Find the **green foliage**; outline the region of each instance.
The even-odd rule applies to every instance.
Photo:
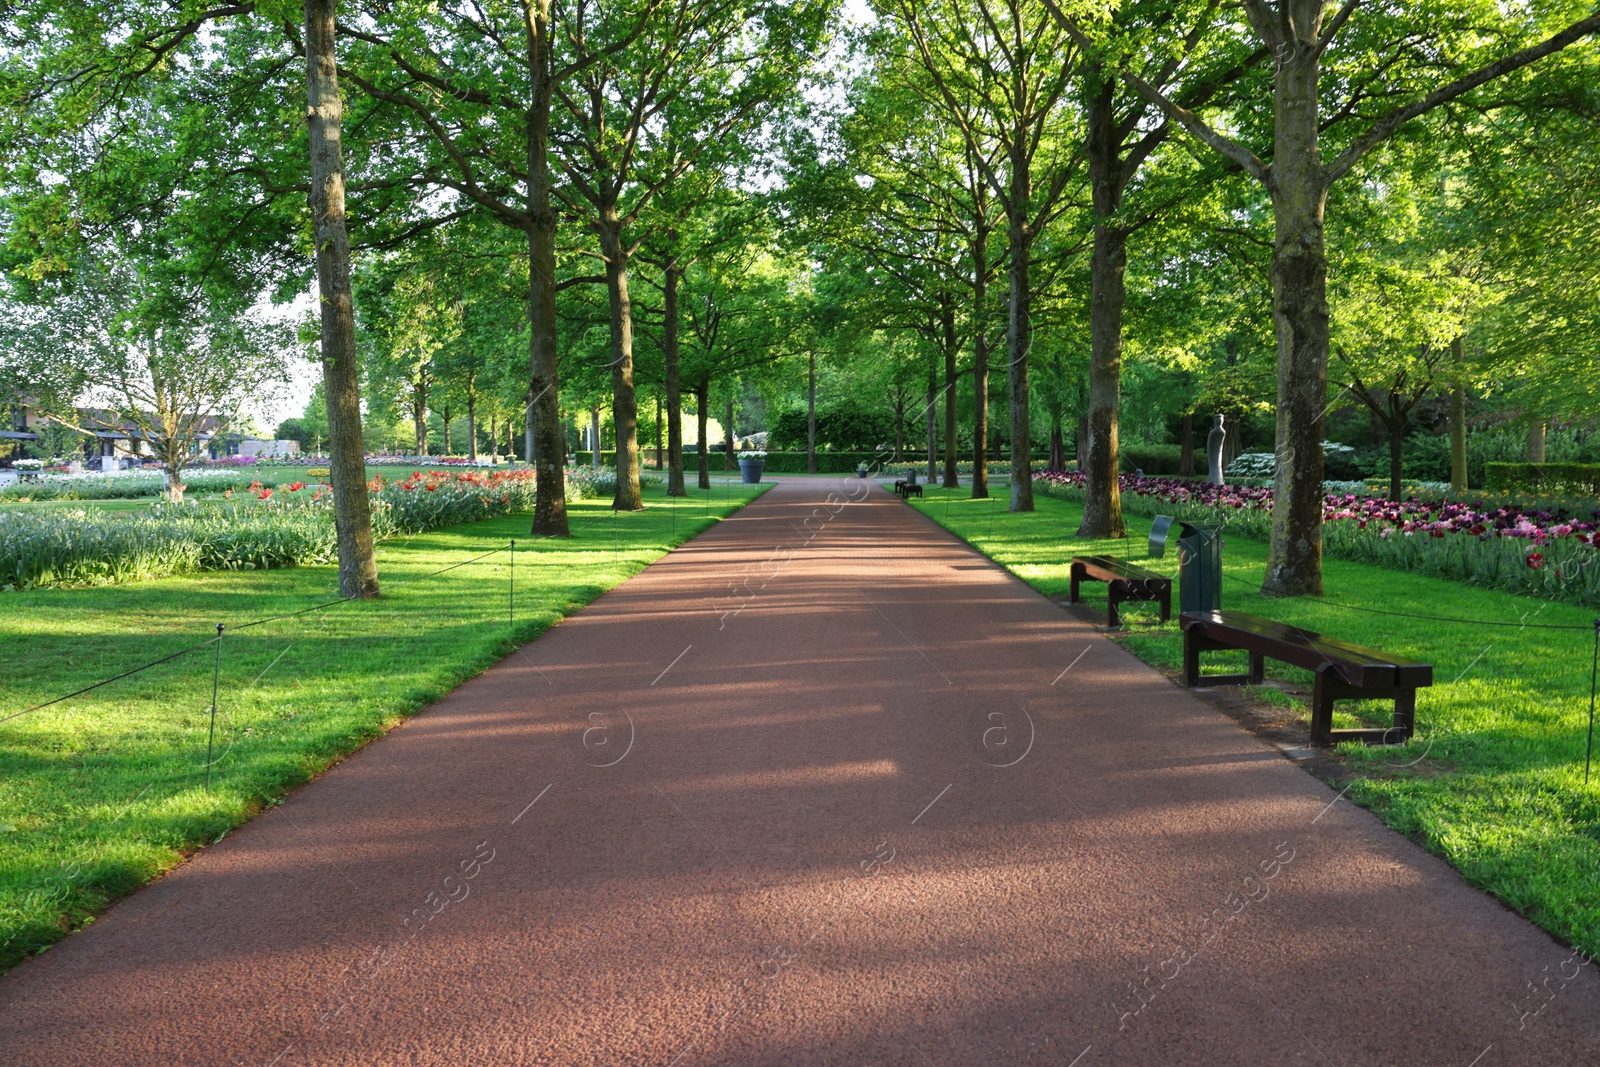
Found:
[[[853,397],[847,397],[817,408],[817,450],[860,451],[876,449],[895,439],[895,419],[893,414],[865,403]],[[780,413],[770,427],[769,445],[778,450],[805,450],[808,438],[808,417],[804,409],[789,409]]]
[[[1600,497],[1600,464],[1564,463],[1487,463],[1485,470],[1485,488],[1492,492],[1508,492],[1526,490],[1585,493]]]
[[[1177,445],[1151,444],[1129,444],[1119,449],[1120,465],[1124,473],[1142,469],[1146,475],[1175,475],[1179,473],[1181,454],[1181,447]],[[1203,455],[1200,461],[1203,465]]]

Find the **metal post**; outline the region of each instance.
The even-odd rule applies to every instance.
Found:
[[[1597,683],[1600,683],[1600,617],[1594,620],[1595,634],[1595,642],[1591,673],[1591,704],[1589,714],[1588,739],[1585,770],[1585,785],[1589,782],[1590,769],[1592,761]]]
[[[219,621],[216,625],[216,659],[211,660],[211,733],[206,734],[205,745],[205,791],[211,793],[211,750],[216,742],[216,681],[222,672],[222,625]]]

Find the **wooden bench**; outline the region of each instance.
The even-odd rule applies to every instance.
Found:
[[[1112,556],[1074,557],[1071,564],[1069,603],[1080,603],[1080,583],[1087,580],[1108,582],[1108,626],[1120,626],[1119,604],[1131,601],[1159,601],[1161,622],[1170,620],[1172,580]]]
[[[897,495],[904,495],[904,491],[908,483],[905,479],[895,481],[893,489]]]
[[[1264,657],[1314,671],[1310,743],[1325,746],[1351,740],[1371,744],[1403,744],[1414,732],[1416,689],[1433,684],[1433,665],[1332,638],[1280,622],[1235,611],[1184,612],[1179,618],[1184,634],[1184,684],[1189,687],[1262,682]],[[1387,729],[1332,729],[1333,702],[1343,699],[1393,699],[1393,725]],[[1200,673],[1200,653],[1227,649],[1249,652],[1249,673],[1205,676]]]
[[[909,500],[913,495],[919,499],[923,499],[923,486],[920,484],[908,484],[902,488],[902,495],[904,499]]]

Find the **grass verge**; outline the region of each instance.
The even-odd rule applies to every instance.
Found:
[[[1348,796],[1452,863],[1466,877],[1562,940],[1592,955],[1600,951],[1600,773],[1583,782],[1593,640],[1593,611],[1358,563],[1324,560],[1325,599],[1266,599],[1258,592],[1268,549],[1262,542],[1225,535],[1223,605],[1434,663],[1436,684],[1418,694],[1418,735],[1405,747],[1340,746],[1339,756],[1353,777]],[[1145,561],[1150,519],[1129,515],[1127,541],[1078,539],[1081,505],[1036,495],[1036,512],[1011,514],[1002,500],[970,500],[965,489],[930,489],[918,509],[1049,597],[1067,597],[1072,555],[1114,554],[1175,577],[1176,551]],[[1154,605],[1128,605],[1124,617],[1135,624],[1114,637],[1140,658],[1173,674],[1181,667],[1181,636],[1175,624],[1153,627]],[[1335,726],[1388,725],[1391,705],[1341,702]],[[1486,627],[1373,614],[1339,604],[1419,615],[1491,620],[1508,626]],[[1310,673],[1268,662],[1268,677],[1309,686]],[[1086,598],[1104,597],[1105,585],[1086,585]],[[1575,630],[1536,629],[1533,624],[1574,626]],[[1296,701],[1302,722],[1310,723],[1305,704]]]
[[[317,774],[770,487],[729,484],[670,503],[659,486],[646,490],[646,511],[616,514],[603,500],[571,504],[572,539],[530,539],[525,514],[392,539],[377,551],[384,594],[378,601],[346,603],[223,635],[211,792],[204,789],[214,646],[0,725],[0,970],[86,924],[111,901],[146,883]],[[205,641],[216,629],[306,608],[337,596],[336,568],[312,567],[277,571],[213,572],[107,588],[3,593],[1,718]],[[427,575],[505,546],[515,537],[516,630],[509,628],[509,556],[504,551],[438,576]]]

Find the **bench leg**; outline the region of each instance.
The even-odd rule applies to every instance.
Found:
[[[1392,733],[1400,735],[1396,738],[1385,736],[1385,743],[1403,743],[1411,738],[1414,732],[1416,689],[1406,689],[1396,694]]]
[[[1248,684],[1259,685],[1264,681],[1264,658],[1262,654],[1254,652],[1249,652]]]
[[[1331,746],[1332,717],[1334,702],[1333,686],[1324,671],[1318,671],[1315,675],[1312,700],[1310,736],[1310,743],[1315,746],[1326,747]]]
[[[1171,590],[1170,585],[1161,590],[1159,619],[1161,623],[1169,622],[1171,617]]]
[[[1070,571],[1069,603],[1076,604],[1080,602],[1080,583],[1084,577],[1083,567],[1076,563],[1072,563]]]
[[[1194,627],[1184,631],[1183,685],[1188,688],[1197,688],[1200,684],[1200,643]]]
[[[1120,581],[1112,581],[1108,586],[1107,600],[1108,612],[1108,628],[1118,628],[1121,624],[1118,606],[1126,597],[1126,585]]]

